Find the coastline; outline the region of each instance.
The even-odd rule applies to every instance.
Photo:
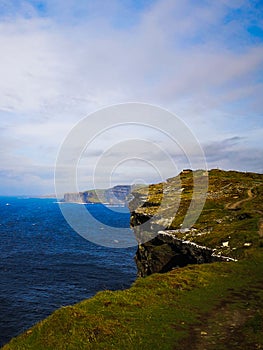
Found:
[[[25,333],[4,346],[4,350],[33,348],[31,349],[65,349],[64,344],[71,344],[71,348],[100,349],[142,349],[172,349],[176,348],[187,349],[194,344],[199,349],[214,346],[220,337],[220,345],[223,350],[239,345],[248,348],[252,345],[260,349],[263,339],[260,331],[263,320],[262,310],[263,302],[263,282],[261,276],[261,267],[263,263],[262,242],[257,226],[263,201],[262,181],[263,175],[232,172],[224,172],[217,170],[210,173],[210,184],[207,201],[202,214],[194,230],[177,230],[180,225],[180,216],[169,227],[173,232],[167,232],[160,229],[160,217],[157,225],[154,216],[155,202],[160,200],[159,185],[152,185],[152,191],[146,200],[152,205],[140,206],[140,198],[145,202],[145,189],[138,189],[131,204],[131,221],[135,236],[140,239],[142,234],[136,226],[137,217],[140,226],[143,211],[147,220],[152,217],[147,229],[159,227],[151,241],[139,244],[136,256],[139,275],[148,277],[138,278],[130,288],[123,291],[104,291],[97,293],[95,297],[85,300],[78,304],[60,309]],[[178,261],[184,256],[189,255],[188,246],[214,253],[227,262],[187,263],[178,268]],[[183,193],[187,201],[190,192],[191,174],[181,174],[181,179],[188,190]],[[242,207],[231,209],[230,202],[240,202]],[[248,188],[253,188],[253,196],[246,201]],[[141,265],[138,265],[138,254],[142,254]],[[162,239],[166,238],[172,241],[172,246]],[[182,216],[187,208],[182,204]],[[162,271],[164,266],[169,266],[169,271]],[[172,179],[168,183],[172,191]],[[232,186],[224,187],[227,181]],[[235,198],[238,189],[240,198]],[[240,334],[247,336],[240,338]],[[250,305],[245,308],[241,305]],[[235,314],[235,323],[232,319]],[[154,232],[148,231],[148,235]]]

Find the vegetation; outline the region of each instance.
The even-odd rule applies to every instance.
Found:
[[[177,238],[194,242],[216,250],[216,253],[225,255],[239,259],[243,257],[247,249],[254,247],[258,247],[263,245],[263,223],[261,219],[263,215],[263,175],[254,173],[245,173],[233,171],[225,171],[214,169],[209,172],[209,179],[207,194],[205,204],[199,218],[189,230],[180,230],[184,219],[190,204],[193,199],[193,173],[197,182],[202,180],[204,171],[188,172],[183,172],[178,176],[167,180],[167,182],[142,188],[136,191],[135,196],[134,203],[131,203],[132,213],[132,218],[142,215],[152,217],[151,224],[160,222],[159,217],[169,219],[163,223],[166,229],[173,230]],[[137,220],[132,219],[132,222]],[[260,231],[259,226],[262,227]]]
[[[115,292],[109,291],[100,292],[94,297],[72,306],[63,307],[41,322],[3,347],[3,350],[20,349],[35,349],[39,350],[57,349],[134,349],[138,350],[157,349],[189,349],[193,350],[214,349],[263,349],[263,277],[262,273],[263,259],[262,228],[263,196],[262,175],[248,173],[226,172],[214,170],[209,173],[209,189],[203,212],[194,226],[194,230],[183,232],[176,231],[177,236],[206,245],[238,258],[237,262],[191,265],[173,270],[164,274],[154,274],[145,278],[139,278],[130,289]],[[192,175],[190,171],[167,181],[167,183],[151,186],[150,190],[144,187],[136,190],[132,209],[150,216],[157,210],[165,190],[173,203],[180,193],[181,199],[177,216],[173,217],[169,227],[177,231],[192,197]],[[181,185],[184,190],[179,193]]]

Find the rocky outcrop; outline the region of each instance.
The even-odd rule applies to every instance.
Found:
[[[186,169],[174,178],[170,178],[165,182],[137,189],[132,192],[133,199],[129,204],[131,215],[130,223],[138,242],[138,249],[135,258],[139,276],[144,276],[159,272],[166,272],[172,269],[190,264],[200,264],[218,261],[234,261],[241,258],[246,254],[245,250],[258,246],[263,246],[263,240],[254,223],[259,220],[258,228],[260,224],[261,211],[254,209],[262,204],[258,197],[263,191],[263,175],[259,174],[213,169],[208,172],[203,170],[193,171]],[[209,184],[207,188],[205,202],[202,210],[193,225],[186,227],[184,219],[189,210],[190,206],[198,196],[194,200],[193,189],[194,183],[202,183],[205,176],[209,176]],[[242,227],[251,227],[249,236],[245,231]],[[238,206],[238,210],[229,210]],[[192,206],[192,213],[196,209]],[[242,219],[242,226],[239,224]]]
[[[176,237],[173,231],[159,231],[155,238],[143,244],[139,244],[135,259],[138,270],[138,275],[142,277],[155,273],[164,273],[176,268],[185,266],[189,264],[198,264],[209,263],[217,261],[235,261],[235,259],[216,254],[216,251],[207,247],[198,245],[192,242],[179,239]]]

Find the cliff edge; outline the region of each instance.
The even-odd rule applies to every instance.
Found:
[[[219,261],[232,261],[243,258],[247,250],[263,245],[262,224],[263,207],[262,203],[263,195],[263,174],[226,171],[215,169],[208,172],[202,170],[194,171],[187,169],[182,172],[176,177],[169,179],[165,182],[144,187],[132,192],[134,198],[129,204],[131,212],[131,224],[139,244],[136,256],[136,261],[139,276],[145,276],[157,272],[166,272],[172,269],[190,264],[198,264]],[[185,217],[198,206],[193,206],[193,201],[203,201],[200,214],[190,227],[185,225]],[[201,193],[199,185],[199,195],[194,194],[196,183],[205,183],[207,177],[207,186],[201,187],[207,191]]]

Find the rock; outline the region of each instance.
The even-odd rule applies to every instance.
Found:
[[[237,215],[237,219],[240,220],[248,219],[252,217],[251,214],[247,213],[244,213]]]
[[[237,261],[234,259],[216,254],[214,250],[203,246],[198,245],[192,242],[186,241],[176,238],[172,230],[166,231],[159,231],[155,238],[143,244],[139,244],[135,259],[138,270],[138,275],[142,277],[155,273],[164,273],[176,268],[185,266],[189,264],[197,264],[208,263],[218,261]]]
[[[190,264],[199,264],[217,261],[238,261],[234,258],[241,254],[236,247],[232,249],[229,243],[230,236],[226,239],[227,233],[222,236],[221,227],[235,233],[235,240],[238,232],[236,228],[238,220],[244,220],[255,216],[252,208],[246,207],[246,212],[226,214],[225,209],[242,210],[250,201],[255,199],[255,193],[262,193],[258,190],[252,193],[253,186],[259,187],[262,182],[262,174],[245,173],[213,169],[208,172],[201,170],[192,171],[186,168],[176,177],[170,178],[165,182],[139,188],[132,192],[133,198],[129,205],[131,213],[131,223],[139,246],[135,257],[139,276],[146,276],[154,273],[167,271]],[[201,214],[194,229],[184,219],[190,207],[194,216],[195,200],[197,204],[203,197],[206,199],[205,208]],[[201,190],[193,197],[193,183],[202,184],[207,173],[209,177],[209,184],[205,197]],[[253,243],[241,241],[239,247],[248,247]],[[199,241],[208,243],[209,247],[194,243]],[[224,256],[226,250],[231,256]],[[242,199],[237,202],[235,196]],[[217,226],[210,226],[216,222]]]

